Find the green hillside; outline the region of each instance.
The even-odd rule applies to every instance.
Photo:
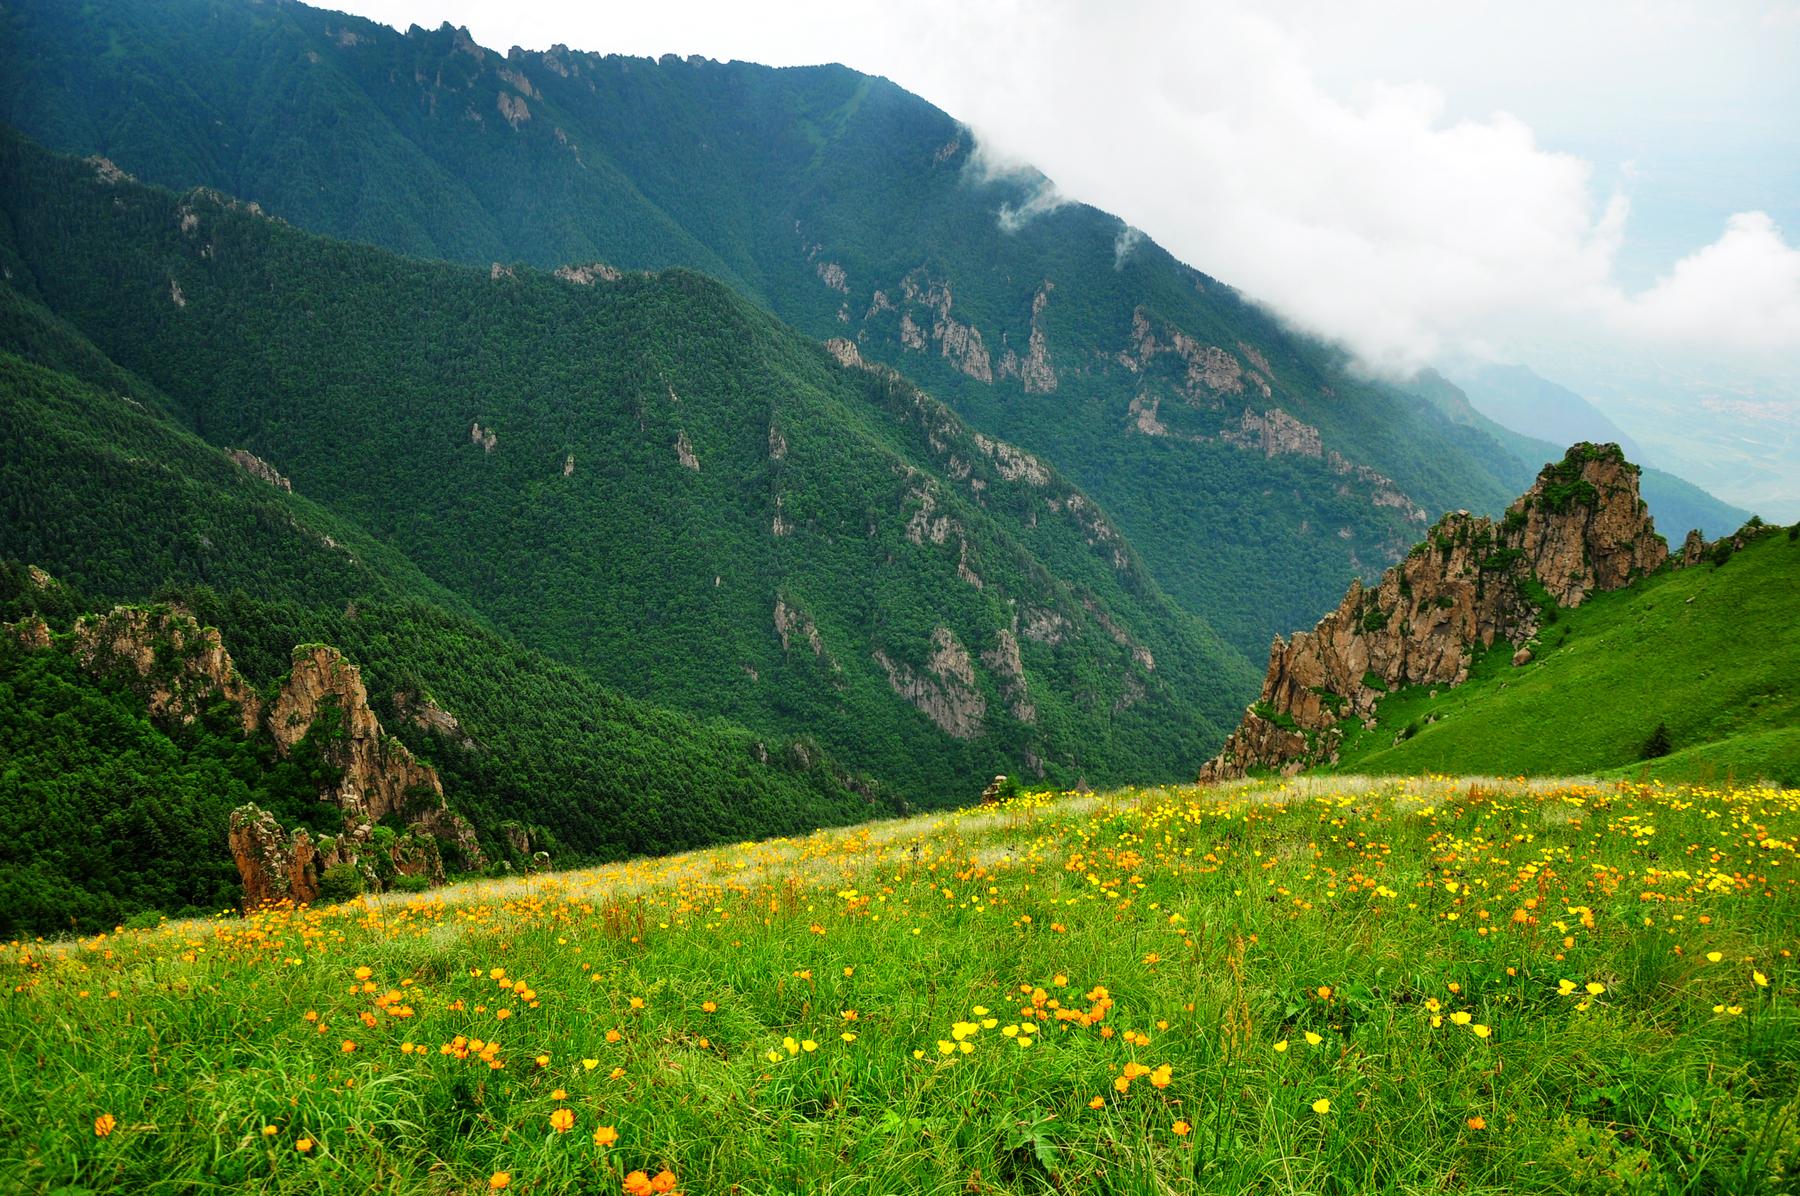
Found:
[[[1201,622],[1169,601],[1098,507],[1042,463],[981,435],[898,378],[841,364],[723,286],[683,270],[583,285],[524,268],[509,272],[427,263],[313,237],[209,195],[178,195],[113,179],[12,138],[0,150],[0,189],[15,285],[152,387],[208,442],[254,451],[307,495],[397,552],[501,631],[621,691],[670,707],[720,717],[781,740],[811,735],[841,761],[917,800],[946,801],[977,775],[1024,770],[1066,781],[1143,779],[1187,771],[1208,752],[1251,681],[1248,665]],[[38,511],[36,525],[9,529],[6,552],[82,578],[86,547],[29,557],[54,536],[52,511]],[[10,486],[82,486],[84,474],[19,469]],[[123,553],[141,532],[90,541]],[[167,581],[212,580],[187,568],[169,568]]]
[[[127,0],[102,6],[19,0],[0,10],[0,116],[55,149],[110,156],[122,168],[169,187],[213,186],[316,232],[481,266],[518,261],[544,268],[602,260],[624,268],[692,267],[725,281],[810,337],[852,337],[866,358],[896,367],[954,406],[975,428],[1043,456],[1108,509],[1160,587],[1257,662],[1270,638],[1329,604],[1352,575],[1372,576],[1415,540],[1427,517],[1449,508],[1497,510],[1514,492],[1517,463],[1486,431],[1459,425],[1417,397],[1359,375],[1337,349],[1291,334],[1266,312],[1091,206],[1042,204],[1049,183],[1034,173],[988,178],[973,157],[973,136],[952,117],[888,82],[837,66],[783,69],[669,56],[656,60],[552,50],[495,54],[451,26],[405,32],[299,4],[251,5],[229,0]]]
[[[1800,627],[1794,597],[1800,593],[1800,540],[1779,529],[1752,540],[1720,566],[1707,562],[1679,571],[1664,570],[1627,589],[1597,595],[1544,626],[1531,663],[1515,669],[1508,645],[1479,657],[1466,684],[1436,694],[1412,689],[1382,699],[1375,729],[1348,731],[1336,772],[1570,775],[1601,773],[1684,782],[1769,781],[1800,787]],[[1666,729],[1668,754],[1645,757],[1659,726]]]

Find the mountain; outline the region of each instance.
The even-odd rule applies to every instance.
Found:
[[[1275,642],[1260,697],[1201,777],[1205,782],[1315,767],[1356,773],[1571,774],[1613,770],[1699,783],[1725,778],[1800,781],[1800,704],[1790,683],[1800,662],[1800,633],[1790,615],[1800,573],[1800,526],[1782,531],[1756,521],[1708,545],[1695,532],[1672,558],[1638,495],[1639,471],[1616,446],[1581,443],[1548,466],[1499,523],[1460,512],[1449,516],[1373,589],[1354,582],[1340,605],[1309,630]]]
[[[1581,441],[1617,443],[1630,459],[1643,460],[1643,450],[1604,413],[1572,390],[1544,378],[1525,366],[1482,362],[1447,372],[1450,378],[1477,411],[1506,428],[1535,441],[1566,445]]]
[[[1653,517],[1666,529],[1699,529],[1706,537],[1719,538],[1744,524],[1752,514],[1725,502],[1673,473],[1650,467],[1640,467],[1640,489]],[[1469,393],[1434,370],[1426,369],[1409,384],[1409,389],[1431,402],[1451,420],[1484,431],[1507,450],[1519,464],[1519,488],[1526,487],[1541,463],[1554,460],[1563,452],[1554,443],[1515,431],[1478,410]]]
[[[948,403],[978,434],[1011,442],[1061,471],[1107,511],[1155,581],[1181,606],[1204,617],[1246,656],[1332,598],[1352,575],[1372,576],[1416,538],[1434,512],[1461,507],[1496,512],[1515,491],[1516,462],[1486,431],[1457,424],[1412,394],[1359,375],[1339,350],[1290,332],[1227,285],[1186,266],[1113,216],[1058,197],[1035,173],[991,174],[965,127],[896,85],[837,66],[782,70],[697,59],[638,59],[568,51],[492,53],[453,27],[406,31],[286,2],[131,0],[102,6],[16,0],[0,12],[0,117],[59,150],[104,155],[121,169],[173,188],[214,187],[315,232],[490,268],[491,263],[658,270],[685,265],[720,279],[813,339],[850,339],[863,360],[896,368]]]
[[[862,364],[852,344],[814,345],[729,289],[694,273],[547,272],[431,263],[311,236],[214,192],[173,193],[131,182],[108,165],[54,157],[13,136],[0,144],[1,255],[18,308],[92,346],[91,356],[129,373],[214,448],[242,451],[281,480],[279,502],[314,499],[502,634],[641,700],[735,723],[784,742],[809,737],[840,763],[914,801],[943,803],[996,766],[1063,781],[1146,779],[1189,767],[1216,744],[1250,670],[1204,623],[1169,601],[1095,502],[1034,455],[976,431],[890,370]],[[162,581],[213,580],[180,562],[114,565],[161,515],[152,504],[114,515],[111,494],[83,492],[88,474],[23,455],[6,473],[25,518],[6,527],[0,550],[127,599]],[[294,601],[297,586],[246,585],[252,598]],[[69,513],[96,526],[76,542],[57,528]],[[280,568],[260,559],[215,564],[225,572]],[[215,474],[233,467],[183,439]],[[54,509],[32,498],[43,487],[63,492]],[[19,396],[21,419],[38,419],[38,402]]]
[[[1350,729],[1335,771],[1365,773],[1596,774],[1707,785],[1762,782],[1800,788],[1800,698],[1792,680],[1800,674],[1800,625],[1793,619],[1793,595],[1800,590],[1800,540],[1789,530],[1752,528],[1720,539],[1695,565],[1659,573],[1622,590],[1597,596],[1541,630],[1531,664],[1515,669],[1500,651],[1478,658],[1465,684],[1449,690],[1412,689],[1385,697],[1377,707],[1374,727]],[[1745,545],[1727,555],[1716,549],[1735,542]]]
[[[1582,443],[1542,470],[1530,490],[1514,502],[1500,521],[1459,511],[1447,516],[1372,588],[1354,581],[1339,605],[1308,631],[1274,641],[1259,699],[1247,711],[1219,754],[1201,769],[1201,781],[1226,780],[1264,769],[1290,774],[1310,765],[1336,763],[1347,728],[1371,724],[1382,695],[1407,687],[1454,687],[1466,680],[1477,655],[1507,648],[1514,664],[1528,663],[1539,629],[1562,609],[1578,606],[1595,593],[1619,589],[1662,565],[1669,553],[1638,493],[1638,468],[1626,461],[1618,446]]]

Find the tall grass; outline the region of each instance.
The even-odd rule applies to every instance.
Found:
[[[1800,1025],[1794,1002],[1800,792],[1433,778],[1028,797],[1002,807],[325,909],[276,909],[66,943],[13,943],[0,962],[10,991],[0,1009],[0,1187],[25,1190],[206,1191],[625,1191],[661,1182],[687,1192],[1773,1192],[1794,1190],[1800,1159]]]

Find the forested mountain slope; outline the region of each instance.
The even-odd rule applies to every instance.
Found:
[[[0,15],[0,116],[57,149],[104,155],[154,183],[215,186],[316,231],[461,262],[694,267],[725,280],[812,337],[849,337],[866,359],[893,365],[951,403],[976,428],[1046,458],[1107,508],[1163,588],[1256,659],[1271,636],[1329,603],[1352,573],[1373,574],[1404,551],[1436,511],[1459,507],[1496,511],[1515,490],[1516,462],[1483,430],[1459,425],[1411,394],[1358,376],[1335,349],[1289,333],[1226,285],[1185,266],[1114,217],[1081,204],[1061,204],[1037,175],[987,176],[968,133],[951,117],[890,83],[837,66],[778,70],[742,63],[486,50],[452,27],[406,32],[293,3],[151,0],[74,7],[53,0],[13,0]]]
[[[215,194],[162,192],[9,137],[0,148],[0,193],[7,221],[0,256],[16,289],[152,387],[212,445],[247,449],[309,497],[397,552],[501,631],[627,693],[680,709],[726,717],[776,739],[811,734],[842,762],[918,799],[949,800],[975,775],[1010,767],[1068,782],[1150,778],[1188,769],[1214,745],[1251,680],[1247,666],[1199,620],[1170,603],[1096,504],[1035,457],[979,433],[889,371],[861,366],[847,343],[828,354],[723,286],[689,272],[583,278],[425,263],[306,235]],[[54,543],[54,511],[38,511],[37,528],[7,529],[9,556]],[[46,567],[84,567],[73,550]]]

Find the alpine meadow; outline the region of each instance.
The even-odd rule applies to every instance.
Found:
[[[979,7],[532,6],[431,2],[252,0],[0,0],[0,1033],[0,1190],[37,1193],[1194,1194],[1800,1194],[1800,496],[1781,476],[1800,424],[1800,334],[1769,81],[1800,76],[1773,14],[1550,10],[1402,12],[1397,3]],[[1663,258],[1714,207],[1731,216],[1722,240]]]

